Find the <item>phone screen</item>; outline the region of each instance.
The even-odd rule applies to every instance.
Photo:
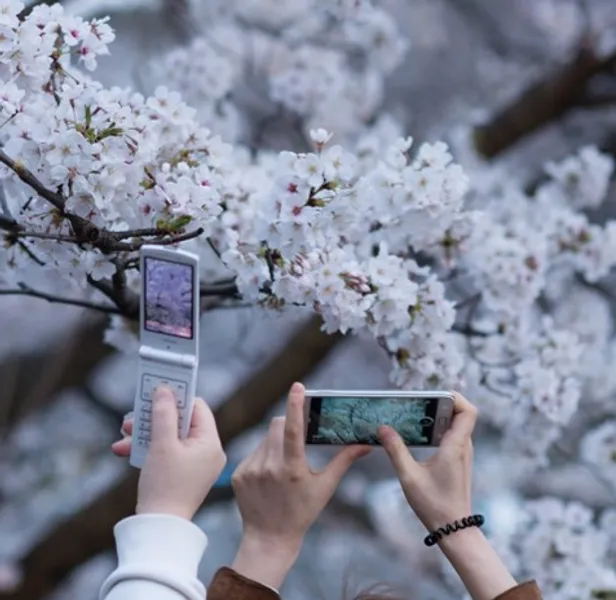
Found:
[[[377,433],[379,425],[389,425],[396,429],[408,446],[431,446],[438,407],[439,398],[369,397],[315,397],[310,399],[306,444],[342,445],[351,444],[380,445]]]
[[[186,339],[192,339],[194,334],[193,327],[193,313],[194,281],[193,266],[186,264],[150,257],[145,257],[144,303],[145,311],[144,326],[147,331],[164,334]]]

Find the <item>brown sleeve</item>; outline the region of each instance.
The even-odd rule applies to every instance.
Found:
[[[272,589],[246,578],[227,567],[221,567],[216,573],[210,585],[207,590],[207,600],[280,600],[280,596]],[[513,600],[517,600],[514,596]]]
[[[542,595],[535,581],[530,581],[519,585],[498,596],[495,600],[542,600]]]

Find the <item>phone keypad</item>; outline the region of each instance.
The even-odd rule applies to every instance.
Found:
[[[141,397],[140,416],[138,428],[134,436],[136,442],[139,446],[148,447],[151,439],[152,409],[152,396],[157,387],[161,385],[165,385],[171,388],[175,397],[179,411],[178,416],[178,435],[183,427],[185,413],[184,409],[187,403],[187,393],[188,385],[185,381],[168,378],[162,378],[152,374],[143,374],[141,382]]]

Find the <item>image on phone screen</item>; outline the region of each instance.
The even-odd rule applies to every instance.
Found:
[[[306,443],[340,445],[351,444],[380,445],[377,432],[379,426],[386,425],[394,427],[403,438],[407,446],[426,446],[431,444],[439,402],[439,398],[361,397],[319,397],[310,400]]]
[[[147,331],[164,334],[186,339],[193,339],[193,266],[186,264],[150,257],[145,257],[144,303],[145,311],[144,326]]]

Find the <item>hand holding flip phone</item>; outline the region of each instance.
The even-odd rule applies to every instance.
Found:
[[[130,464],[138,469],[143,466],[149,446],[151,434],[152,394],[159,385],[167,385],[173,390],[179,409],[179,438],[186,438],[190,428],[197,378],[199,338],[199,260],[197,255],[185,251],[168,249],[157,246],[142,246],[140,254],[141,290],[140,311],[140,342],[137,387],[134,409],[133,441],[131,449]]]
[[[306,391],[306,443],[318,445],[380,445],[378,434],[378,426],[387,425],[397,430],[407,446],[416,447],[434,447],[439,446],[443,436],[450,426],[453,417],[454,399],[452,393],[441,391],[418,392],[412,391]]]

